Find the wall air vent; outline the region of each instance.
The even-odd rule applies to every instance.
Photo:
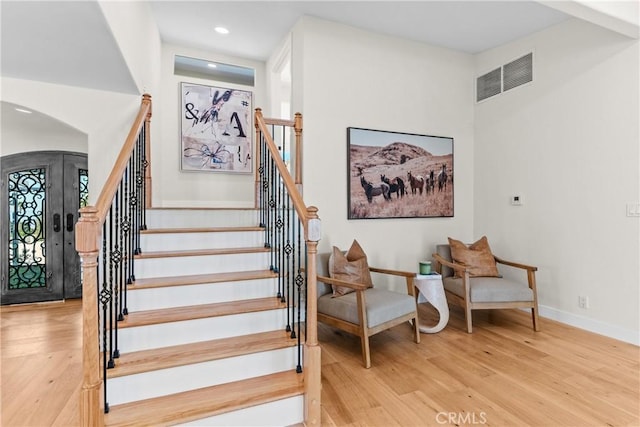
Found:
[[[477,78],[477,83],[476,87],[477,93],[477,102],[478,102],[498,94],[501,93],[501,84],[502,70],[500,67]]]
[[[506,91],[532,81],[533,74],[532,71],[532,52],[503,66],[503,90]]]

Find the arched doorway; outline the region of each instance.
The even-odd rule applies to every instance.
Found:
[[[47,301],[81,297],[82,290],[79,258],[75,250],[75,226],[78,216],[78,209],[86,204],[88,192],[87,154],[58,151],[41,151],[15,154],[0,158],[0,167],[2,183],[2,223],[6,224],[1,233],[0,262],[2,266],[1,284],[2,304]]]
[[[82,199],[86,199],[88,135],[77,129],[49,115],[22,105],[0,101],[0,110],[2,114],[0,165],[0,304],[8,304],[54,300],[64,298],[75,298],[81,296],[79,260],[75,252],[75,223],[77,219],[81,192]]]

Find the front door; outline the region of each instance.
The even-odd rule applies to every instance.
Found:
[[[1,272],[1,304],[8,304],[47,301],[81,297],[82,288],[79,258],[75,250],[75,225],[78,215],[78,209],[86,204],[88,179],[86,154],[48,151],[23,153],[2,157],[0,161],[2,197],[1,221],[2,225],[0,254]]]

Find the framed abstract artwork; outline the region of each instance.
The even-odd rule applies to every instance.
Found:
[[[348,219],[452,217],[454,213],[453,138],[348,127],[347,132],[347,151]]]
[[[248,91],[182,82],[180,86],[181,130],[181,170],[235,173],[251,173],[253,152],[252,135],[253,131],[252,120],[252,93]]]

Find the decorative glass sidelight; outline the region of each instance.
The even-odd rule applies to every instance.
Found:
[[[9,214],[9,228],[8,289],[39,288],[46,287],[45,240],[45,234],[46,170],[42,168],[25,170],[8,174]]]
[[[88,203],[88,198],[89,194],[88,187],[88,169],[78,169],[79,177],[79,208],[87,207]]]

